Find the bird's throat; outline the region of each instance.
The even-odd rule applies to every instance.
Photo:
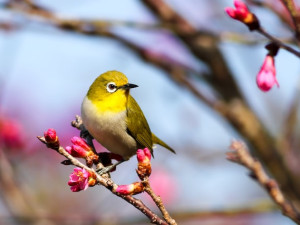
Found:
[[[97,99],[89,98],[89,99],[96,107],[98,112],[101,113],[113,112],[114,113],[125,111],[127,107],[127,104],[129,92],[127,91],[122,91],[120,90],[115,93],[108,95],[104,98],[95,98]]]

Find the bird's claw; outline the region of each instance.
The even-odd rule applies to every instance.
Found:
[[[100,176],[107,173],[109,174],[109,172],[110,172],[117,166],[115,165],[109,165],[111,166],[104,167],[96,170],[96,171]]]

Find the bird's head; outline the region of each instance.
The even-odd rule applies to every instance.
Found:
[[[101,110],[109,110],[113,111],[117,110],[126,106],[127,100],[129,94],[129,90],[132,88],[138,87],[137,85],[128,83],[127,77],[122,73],[118,71],[108,71],[98,76],[89,89],[87,96],[94,104],[100,104]]]

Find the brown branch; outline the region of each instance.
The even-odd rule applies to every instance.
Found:
[[[278,16],[281,21],[291,30],[294,30],[294,26],[293,23],[288,16],[288,15],[285,14],[283,10],[279,10],[277,6],[276,8],[276,4],[272,4],[271,2],[262,1],[258,0],[247,0],[245,1],[249,4],[252,4],[259,7],[263,7],[268,9]]]
[[[177,224],[175,220],[171,218],[171,217],[167,211],[160,197],[156,195],[151,187],[148,177],[147,178],[143,180],[143,184],[145,188],[145,192],[150,196],[155,203],[156,205],[160,210],[164,218],[168,223],[168,224],[172,225],[176,225]]]
[[[298,149],[298,146],[296,146],[297,134],[295,134],[296,126],[297,128],[299,118],[298,118],[300,99],[300,82],[298,82],[298,84],[291,102],[288,108],[288,110],[285,117],[285,121],[283,124],[282,134],[280,138],[282,152],[280,153],[283,155],[291,154],[294,150]]]
[[[279,47],[284,49],[288,51],[293,54],[299,58],[300,58],[300,52],[285,44],[280,40],[276,38],[271,35],[265,30],[261,27],[256,31],[258,32],[269,39],[270,40],[278,45]]]
[[[300,224],[300,215],[299,213],[290,202],[286,199],[275,180],[270,178],[266,173],[262,165],[258,160],[253,158],[250,154],[245,144],[239,141],[233,141],[230,147],[233,151],[227,153],[227,159],[236,163],[243,165],[251,171],[251,176],[260,183],[261,186],[266,190],[269,195],[273,200],[281,209],[282,213],[291,219],[298,224]]]
[[[280,0],[282,3],[286,8],[289,12],[294,24],[295,28],[295,35],[298,41],[300,41],[300,14],[295,4],[294,0]]]
[[[122,198],[140,211],[149,218],[152,223],[159,224],[167,225],[168,223],[165,221],[161,219],[153,212],[141,201],[129,195],[124,196],[119,194],[115,191],[117,187],[117,186],[110,178],[101,176],[92,168],[88,167],[72,156],[61,146],[58,147],[57,152],[65,157],[74,165],[78,167],[83,168],[95,176],[98,183],[105,187],[117,196]],[[38,136],[38,139],[43,143],[47,145],[48,144],[45,139],[46,138]]]

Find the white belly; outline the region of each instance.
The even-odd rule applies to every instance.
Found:
[[[126,129],[127,129],[125,117],[126,117],[126,110],[118,113],[111,112],[101,113],[97,112],[97,109],[87,97],[85,97],[82,104],[81,109],[81,114],[84,126],[95,139],[109,151],[120,155],[127,160],[136,153],[137,148],[136,141],[127,133]]]

